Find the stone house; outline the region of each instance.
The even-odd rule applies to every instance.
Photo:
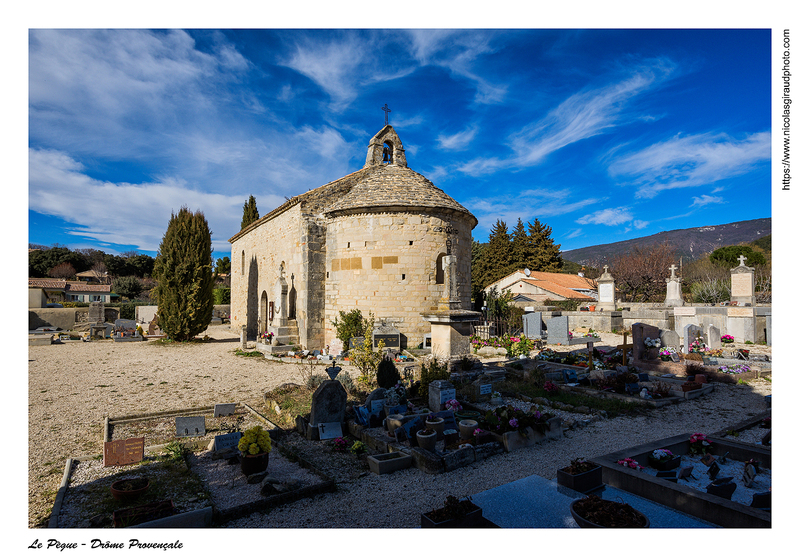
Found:
[[[357,171],[291,199],[231,237],[231,328],[245,332],[248,340],[269,329],[284,343],[295,342],[310,350],[324,348],[337,338],[333,321],[343,312],[358,308],[365,317],[371,312],[377,320],[383,320],[400,330],[402,346],[417,346],[431,329],[421,314],[436,308],[444,292],[443,257],[449,253],[456,256],[457,291],[465,308],[470,302],[472,230],[478,221],[470,212],[420,174],[408,167],[402,143],[392,126],[387,124],[369,141],[365,165]]]
[[[79,281],[69,281],[62,279],[29,278],[29,307],[34,308],[44,307],[49,303],[55,303],[67,301],[90,302],[101,302],[108,303],[112,301],[111,285],[90,284]]]
[[[529,305],[534,302],[542,302],[548,299],[555,301],[568,300],[578,300],[582,302],[592,302],[598,300],[597,287],[594,282],[582,276],[562,273],[531,271],[527,270],[518,270],[487,286],[483,291],[487,294],[494,288],[498,295],[507,292],[511,292],[513,296],[512,301],[521,305]]]

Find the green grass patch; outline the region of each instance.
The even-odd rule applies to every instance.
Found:
[[[241,349],[236,349],[234,352],[235,355],[245,357],[264,357],[264,355],[260,352],[256,350],[257,351],[245,351]]]

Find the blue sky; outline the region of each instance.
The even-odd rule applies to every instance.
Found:
[[[29,242],[101,249],[112,254],[134,249],[155,255],[171,214],[183,205],[203,212],[211,226],[215,258],[230,254],[228,239],[239,230],[244,201],[252,193],[262,216],[289,198],[356,170],[364,165],[368,141],[384,124],[383,104],[406,149],[408,164],[469,209],[480,220],[473,237],[484,242],[497,218],[508,222],[542,220],[553,228],[553,238],[564,250],[649,235],[661,231],[771,216],[770,30],[429,30],[33,30],[29,35]]]

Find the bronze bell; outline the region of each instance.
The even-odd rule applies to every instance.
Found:
[[[388,148],[384,148],[383,153],[383,162],[389,162],[390,160],[389,152]]]

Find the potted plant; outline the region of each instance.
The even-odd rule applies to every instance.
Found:
[[[437,438],[441,438],[444,428],[444,419],[436,416],[431,412],[426,418],[425,423],[427,429],[432,429],[436,432]]]
[[[644,339],[644,343],[649,360],[655,351],[655,350],[661,347],[661,342],[659,338],[652,338],[648,337]]]
[[[127,503],[135,500],[148,490],[150,483],[149,479],[144,477],[137,476],[118,480],[112,483],[110,487],[111,493],[115,500]]]
[[[660,471],[672,470],[680,466],[681,460],[681,455],[674,455],[669,449],[655,449],[648,457],[650,466]]]
[[[636,470],[643,470],[643,466],[642,466],[634,459],[630,457],[625,458],[617,461],[616,464]]]
[[[732,335],[728,335],[726,334],[727,335],[722,335],[720,339],[721,343],[726,344],[730,344],[734,342],[734,338]]]
[[[712,447],[712,443],[708,439],[706,435],[701,433],[693,433],[689,439],[689,450],[691,454],[705,455]]]
[[[417,431],[416,436],[417,442],[420,448],[433,452],[435,452],[436,441],[437,435],[436,431],[431,428],[427,428]]]
[[[453,496],[447,496],[444,507],[430,511],[421,515],[421,526],[424,528],[469,528],[479,526],[482,518],[482,509],[470,500],[472,498],[459,499]]]
[[[565,487],[584,493],[595,490],[603,485],[602,478],[602,467],[583,458],[578,458],[571,461],[571,465],[557,470],[557,483]]]
[[[269,433],[260,426],[256,426],[245,431],[238,444],[238,448],[241,453],[241,468],[243,473],[247,476],[265,471],[267,469],[269,458],[269,453],[272,447],[271,440]]]
[[[659,358],[663,361],[670,361],[671,357],[674,352],[673,352],[670,348],[666,347],[660,350],[658,354],[659,354]]]
[[[570,513],[581,528],[649,528],[650,522],[645,515],[625,503],[604,500],[595,495],[589,495],[585,498],[574,500],[570,505]]]

